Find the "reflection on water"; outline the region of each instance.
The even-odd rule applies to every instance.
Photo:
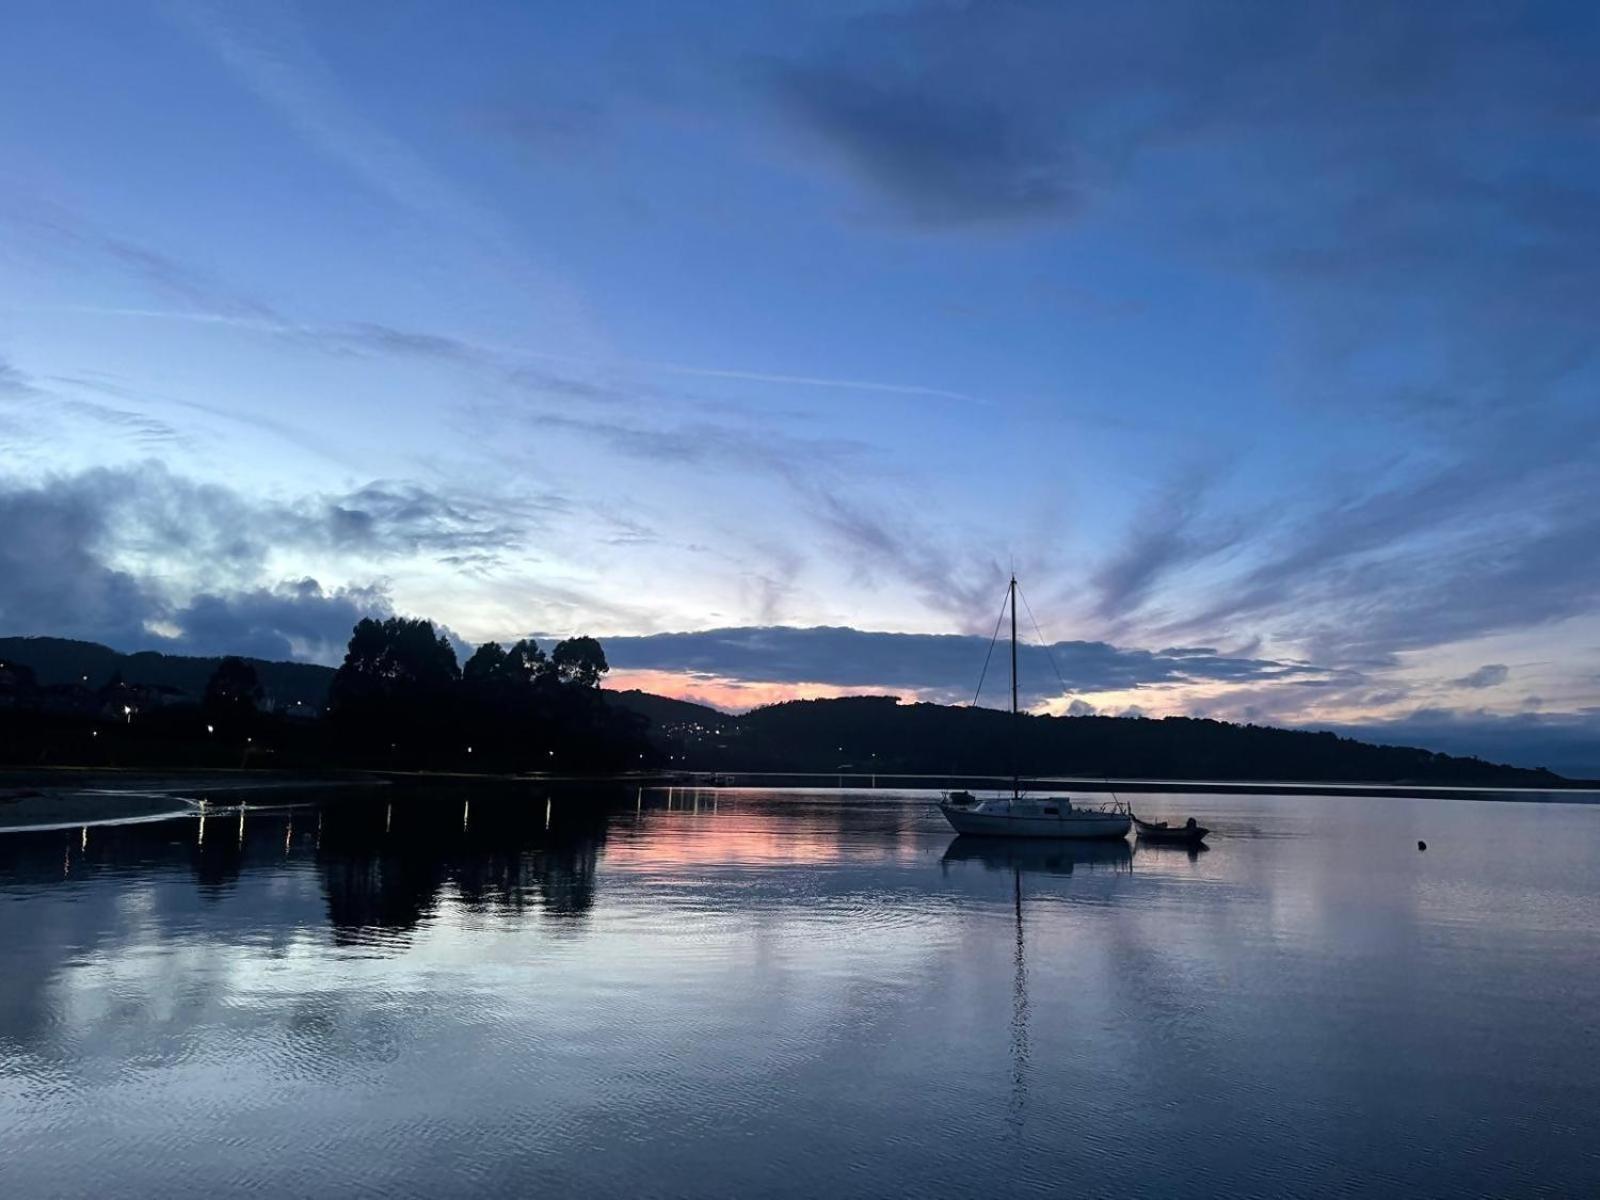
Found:
[[[1134,846],[1127,840],[1105,841],[1057,841],[1037,839],[1020,839],[964,835],[955,837],[945,851],[943,858],[945,862],[975,862],[995,870],[1071,875],[1075,869],[1132,870]]]
[[[207,1196],[251,1187],[269,1194],[471,1195],[544,1191],[590,1194],[1056,1194],[1066,1179],[1088,1194],[1595,1194],[1600,1154],[1585,1125],[1599,1102],[1600,1034],[1589,1012],[1600,987],[1600,808],[1375,798],[1184,796],[1167,804],[1216,828],[1214,850],[953,838],[925,794],[720,790],[540,792],[479,788],[316,798],[285,807],[212,808],[200,819],[0,837],[0,1195]]]

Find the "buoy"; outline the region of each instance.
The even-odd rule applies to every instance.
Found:
[[[1419,840],[1417,844],[1418,851],[1426,851],[1427,845],[1425,841]]]

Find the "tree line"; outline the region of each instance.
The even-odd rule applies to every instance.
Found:
[[[429,747],[443,747],[443,758],[471,757],[473,763],[513,769],[587,770],[641,765],[651,757],[643,718],[605,703],[598,686],[609,669],[601,643],[584,635],[557,642],[548,655],[530,638],[505,647],[493,641],[480,645],[461,667],[450,641],[427,620],[392,617],[358,622],[330,689],[328,722],[346,749],[368,757],[429,760],[441,756]]]
[[[450,641],[424,618],[363,619],[354,627],[343,662],[333,676],[324,711],[296,702],[270,710],[255,664],[241,657],[227,656],[211,672],[199,701],[171,686],[124,683],[120,670],[97,690],[75,684],[40,687],[26,665],[0,661],[0,760],[154,765],[343,765],[416,769],[585,772],[631,769],[655,763],[644,716],[606,702],[598,686],[609,669],[602,644],[587,635],[559,641],[547,653],[530,638],[506,646],[487,641],[460,664]]]

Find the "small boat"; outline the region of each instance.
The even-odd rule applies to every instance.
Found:
[[[1172,844],[1197,845],[1203,841],[1210,831],[1207,827],[1199,826],[1192,816],[1183,826],[1172,826],[1166,821],[1154,822],[1145,821],[1133,815],[1133,824],[1141,841]]]
[[[1124,839],[1131,825],[1129,814],[1117,809],[1076,807],[1066,795],[1023,796],[1016,766],[1015,732],[1019,714],[1017,676],[1017,581],[1013,575],[1007,592],[1011,619],[1011,682],[1012,754],[1013,762],[1011,795],[981,800],[966,790],[946,793],[938,807],[958,834],[993,837],[1098,840]]]

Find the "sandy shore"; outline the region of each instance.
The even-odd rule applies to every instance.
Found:
[[[97,770],[52,769],[45,770],[0,771],[0,832],[156,819],[193,813],[193,801],[204,799],[212,803],[270,802],[268,794],[343,786],[380,785],[383,781],[360,777],[279,776],[250,772],[128,772]]]

